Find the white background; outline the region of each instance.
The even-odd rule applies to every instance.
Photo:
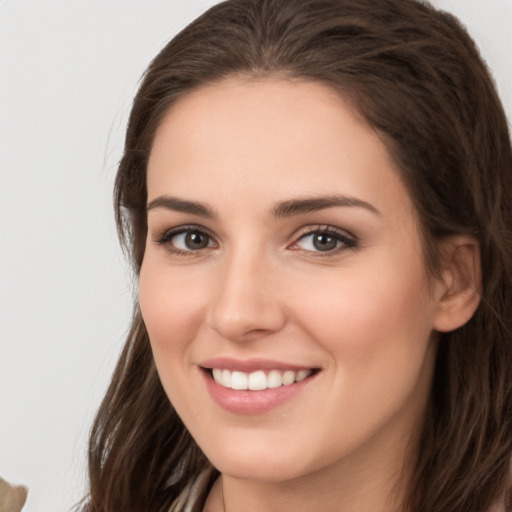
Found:
[[[112,184],[123,143],[123,131],[136,85],[147,64],[169,38],[215,1],[211,0],[60,0],[0,0],[0,474],[9,480],[31,487],[25,512],[52,512],[69,510],[83,492],[87,433],[125,337],[131,311],[132,279],[117,244],[111,204]],[[507,112],[512,120],[512,0],[438,0],[433,3],[458,14],[475,37],[496,78]]]

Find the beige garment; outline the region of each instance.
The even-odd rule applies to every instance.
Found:
[[[211,475],[214,470],[213,467],[209,467],[201,472],[195,480],[187,485],[180,494],[174,501],[170,507],[169,512],[194,512],[194,509],[197,508],[197,502],[200,495],[206,489],[207,483]]]
[[[187,485],[178,498],[172,504],[168,512],[194,512],[197,506],[197,501],[199,496],[204,490],[214,468],[209,468],[200,473],[196,480]],[[494,505],[486,512],[512,512],[512,469],[511,471],[511,485],[506,494]],[[4,511],[0,509],[0,512]]]
[[[22,486],[12,486],[0,477],[0,512],[20,512],[26,500],[27,494],[27,489]]]

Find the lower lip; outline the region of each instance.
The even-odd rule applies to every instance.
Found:
[[[315,376],[315,374],[302,381],[286,386],[282,386],[275,388],[269,388],[261,391],[241,390],[236,390],[222,386],[215,381],[207,372],[202,371],[208,391],[216,403],[224,409],[232,413],[238,414],[251,415],[260,414],[271,410],[289,401],[303,390]]]

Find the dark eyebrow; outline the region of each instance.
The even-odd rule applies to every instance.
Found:
[[[275,219],[280,218],[303,214],[333,207],[358,207],[366,209],[373,213],[380,215],[379,211],[371,204],[356,198],[339,195],[329,195],[329,196],[295,199],[279,202],[272,211],[272,215]],[[215,218],[216,214],[207,204],[168,196],[160,196],[149,202],[146,208],[149,211],[156,208],[163,208],[179,212],[188,213],[207,218]]]
[[[160,196],[149,202],[146,208],[147,211],[157,208],[163,208],[179,212],[189,213],[195,215],[207,218],[214,218],[216,216],[212,209],[207,205],[199,202],[180,199],[168,196]]]
[[[300,199],[294,199],[281,202],[276,205],[272,212],[274,218],[288,217],[320,210],[333,207],[358,207],[366,209],[375,214],[380,215],[380,212],[371,204],[357,198],[340,195],[330,195],[324,196]]]

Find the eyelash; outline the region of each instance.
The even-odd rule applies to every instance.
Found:
[[[358,246],[358,241],[355,236],[347,232],[331,226],[324,225],[322,226],[308,227],[304,232],[300,233],[298,237],[290,248],[297,244],[308,237],[314,235],[320,235],[335,239],[341,245],[333,249],[325,251],[315,250],[317,251],[298,248],[294,249],[306,253],[311,256],[316,257],[331,257],[347,249],[356,249]]]
[[[200,250],[182,250],[175,247],[170,243],[173,238],[181,234],[192,233],[197,233],[207,237],[210,241],[214,241],[213,237],[201,226],[195,225],[186,225],[164,231],[161,235],[156,238],[155,242],[160,245],[165,246],[168,252],[174,255],[179,256],[191,257],[199,255],[202,251]]]
[[[294,242],[288,246],[288,249],[300,251],[310,256],[317,257],[327,257],[336,255],[340,252],[349,249],[354,249],[358,247],[358,240],[352,235],[342,230],[327,225],[319,226],[305,228],[305,230],[297,235]],[[193,249],[186,250],[178,249],[170,243],[173,238],[181,234],[192,233],[196,233],[205,236],[212,242],[217,246],[217,244],[212,236],[202,226],[194,225],[186,225],[166,230],[154,240],[159,245],[166,246],[167,251],[172,254],[177,256],[192,257],[200,255],[204,249],[211,248],[208,246],[202,249],[193,250]],[[334,239],[342,245],[326,251],[303,249],[299,247],[293,247],[301,241],[312,235],[321,235]]]

